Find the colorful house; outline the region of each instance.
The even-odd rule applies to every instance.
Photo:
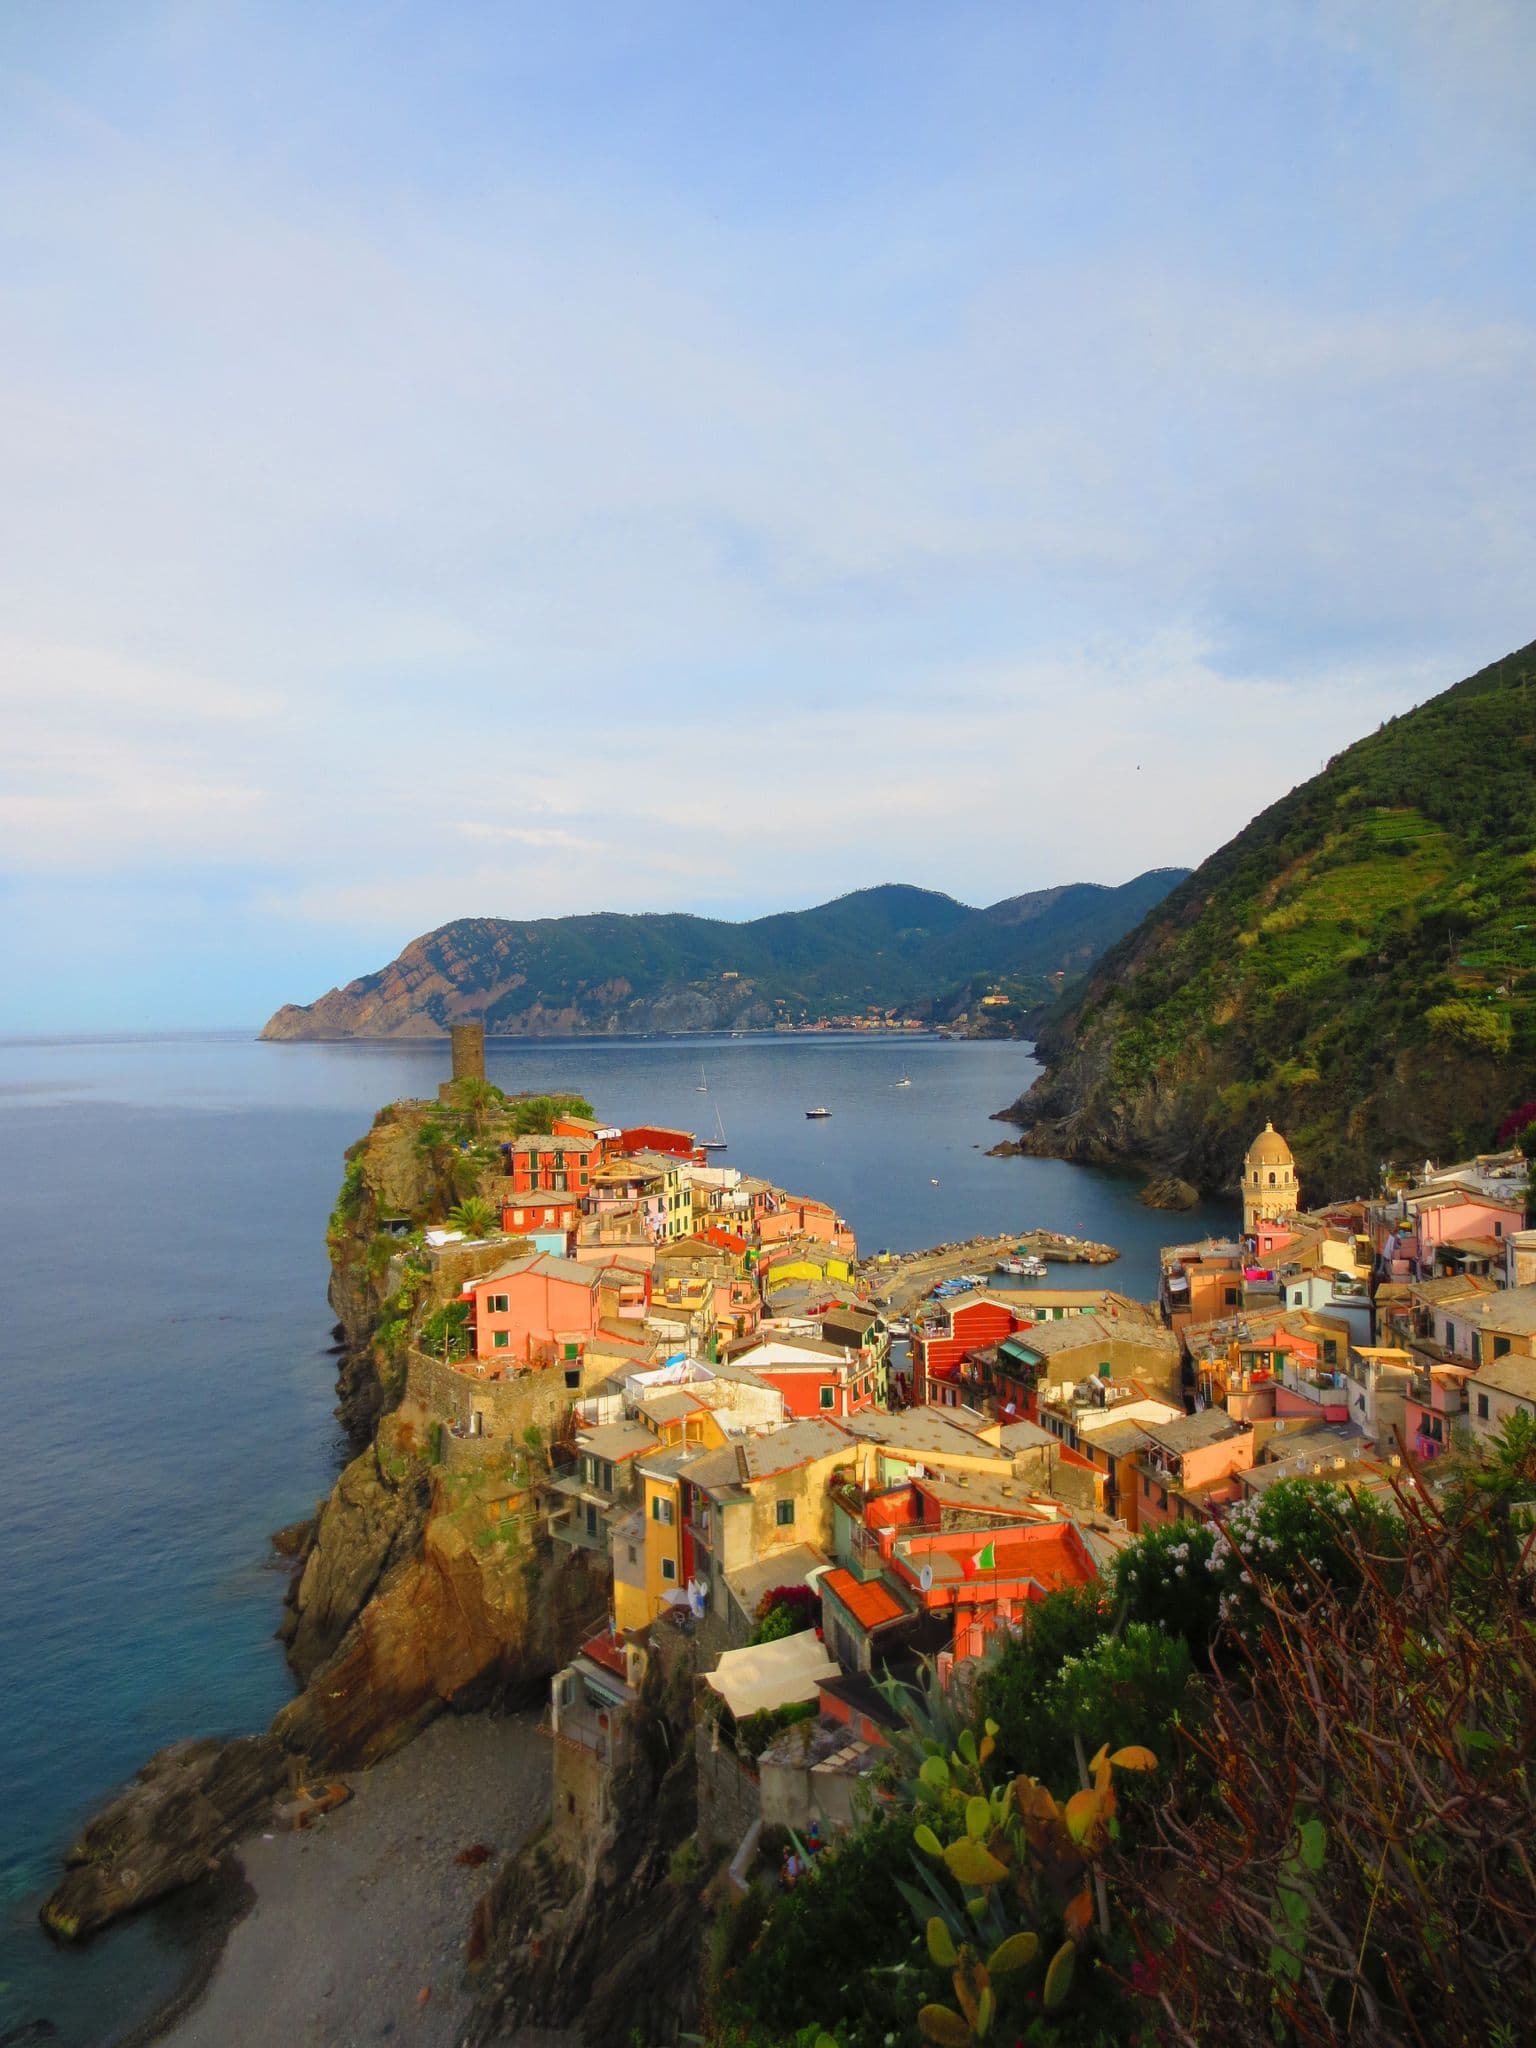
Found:
[[[1239,1488],[1234,1475],[1253,1466],[1254,1432],[1234,1422],[1224,1411],[1208,1408],[1170,1423],[1146,1426],[1147,1448],[1138,1460],[1138,1527],[1144,1530],[1205,1514],[1210,1509],[1238,1496]]]
[[[731,1361],[781,1393],[788,1413],[795,1417],[847,1417],[875,1406],[879,1390],[879,1366],[860,1349],[815,1338],[760,1334],[752,1342],[732,1347]]]
[[[515,1206],[518,1196],[543,1194],[570,1195],[578,1200],[588,1192],[592,1168],[601,1162],[602,1148],[600,1141],[584,1136],[564,1136],[551,1133],[522,1136],[501,1147],[507,1175],[512,1183],[511,1198]]]
[[[577,1370],[573,1385],[579,1385],[581,1356],[599,1321],[602,1274],[598,1269],[563,1258],[537,1253],[518,1258],[465,1285],[463,1293],[471,1301],[475,1358],[483,1364],[509,1368],[562,1363]]]

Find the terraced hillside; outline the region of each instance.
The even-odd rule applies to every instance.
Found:
[[[1536,643],[1384,725],[1254,820],[1106,953],[1079,993],[1049,1020],[1039,1041],[1048,1072],[1008,1114],[1027,1126],[1030,1151],[1172,1169],[1209,1190],[1230,1184],[1255,1125],[1272,1116],[1296,1149],[1307,1191],[1320,1195],[1374,1184],[1382,1159],[1448,1155],[1489,1143],[1503,1114],[1536,1093]]]

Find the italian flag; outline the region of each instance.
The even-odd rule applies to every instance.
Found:
[[[961,1559],[963,1573],[968,1578],[976,1576],[980,1571],[995,1571],[997,1567],[995,1552],[995,1541],[989,1541],[970,1557]]]

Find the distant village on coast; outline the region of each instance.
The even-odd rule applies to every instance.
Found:
[[[1453,1442],[1491,1441],[1514,1413],[1536,1418],[1536,1230],[1527,1229],[1528,1164],[1518,1149],[1394,1175],[1376,1193],[1309,1211],[1286,1138],[1267,1124],[1249,1146],[1230,1238],[1166,1246],[1157,1300],[1137,1302],[1109,1285],[1059,1286],[1051,1258],[1109,1260],[1111,1248],[1021,1245],[992,1272],[950,1274],[900,1313],[888,1255],[862,1259],[848,1223],[815,1195],[772,1186],[683,1131],[564,1114],[504,1144],[498,1198],[424,1233],[440,1308],[411,1352],[400,1415],[449,1471],[469,1471],[524,1442],[548,1447],[538,1479],[506,1508],[586,1570],[605,1617],[554,1675],[549,1701],[555,1835],[576,1858],[607,1817],[647,1666],[687,1667],[714,1700],[699,1772],[699,1835],[729,1853],[733,1883],[747,1884],[761,1842],[789,1830],[825,1841],[857,1823],[859,1783],[879,1768],[896,1716],[885,1683],[929,1660],[947,1687],[1048,1593],[1093,1583],[1146,1531],[1221,1519],[1290,1477],[1388,1496],[1408,1462],[1429,1482]],[[445,1099],[471,1099],[486,1086],[479,1028],[459,1027]]]

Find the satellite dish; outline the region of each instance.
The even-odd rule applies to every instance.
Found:
[[[925,1593],[932,1589],[933,1579],[933,1571],[931,1566],[925,1564],[921,1569],[919,1575],[919,1586],[921,1591]]]

